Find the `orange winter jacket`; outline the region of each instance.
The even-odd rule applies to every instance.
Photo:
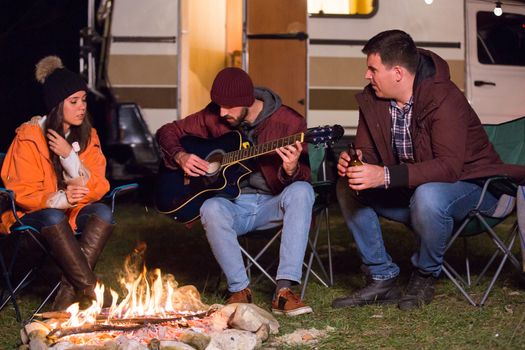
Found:
[[[17,128],[15,137],[6,155],[1,171],[1,177],[6,188],[14,191],[19,216],[46,208],[46,200],[57,191],[57,178],[53,167],[44,133],[39,124],[27,122]],[[80,160],[90,173],[90,177],[86,185],[90,191],[76,206],[65,210],[72,228],[77,229],[75,221],[79,211],[86,205],[100,200],[109,189],[109,183],[105,176],[106,160],[102,152],[99,139],[95,129],[92,129],[90,141],[85,150],[79,154]],[[8,233],[11,225],[15,223],[15,219],[11,211],[5,211],[1,216],[0,232]]]

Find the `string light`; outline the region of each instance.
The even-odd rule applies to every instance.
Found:
[[[496,1],[495,7],[493,11],[494,15],[499,16],[501,16],[503,13],[502,6],[501,8],[501,3],[500,1]]]

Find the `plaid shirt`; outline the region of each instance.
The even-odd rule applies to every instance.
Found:
[[[413,100],[413,95],[408,102],[401,108],[399,108],[395,100],[391,100],[389,109],[392,119],[392,127],[391,131],[392,135],[392,147],[394,151],[394,154],[400,163],[410,163],[414,162],[413,148],[411,135],[410,132],[410,126],[412,114]],[[388,188],[390,184],[390,176],[388,168],[385,166],[385,187]]]
[[[395,155],[401,163],[412,163],[414,160],[412,143],[412,139],[410,133],[410,126],[412,114],[413,100],[412,96],[409,101],[401,108],[399,108],[394,100],[390,100],[390,112],[392,119],[392,144]]]

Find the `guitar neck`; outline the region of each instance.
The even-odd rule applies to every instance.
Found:
[[[224,154],[222,162],[223,166],[227,165],[252,158],[265,154],[273,152],[277,148],[282,147],[293,144],[297,141],[304,142],[304,133],[299,133],[290,136],[249,147],[234,151]]]

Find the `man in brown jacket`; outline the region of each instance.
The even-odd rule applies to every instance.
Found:
[[[355,142],[358,155],[363,162],[362,166],[348,167],[350,158],[346,152],[341,153],[338,164],[338,172],[341,177],[338,182],[337,195],[345,220],[355,239],[363,264],[363,269],[368,281],[367,285],[352,295],[334,300],[333,307],[357,306],[374,303],[397,303],[401,310],[413,309],[429,303],[433,300],[435,280],[441,272],[444,250],[453,230],[455,222],[464,218],[477,203],[482,189],[474,180],[498,174],[512,176],[519,184],[525,179],[525,167],[504,165],[488,139],[479,119],[460,90],[451,82],[448,65],[443,59],[432,52],[417,48],[409,34],[399,30],[388,30],[371,38],[362,50],[367,56],[367,69],[365,77],[371,82],[357,98],[361,110]],[[378,216],[405,223],[417,234],[418,248],[410,259],[414,269],[403,297],[397,284],[399,269],[385,249]],[[481,208],[489,214],[494,210],[498,200],[497,196],[488,194]]]
[[[252,294],[237,237],[255,230],[268,229],[283,224],[279,262],[276,278],[277,285],[272,303],[272,312],[292,316],[313,312],[290,288],[292,284],[300,283],[304,256],[309,232],[314,195],[310,180],[311,174],[306,148],[298,140],[293,144],[276,148],[274,152],[259,155],[250,166],[251,173],[239,178],[240,195],[232,200],[219,196],[206,199],[200,208],[201,220],[214,255],[226,276],[231,295],[227,303],[252,302]],[[188,177],[203,176],[209,172],[210,163],[183,147],[182,139],[189,135],[204,138],[216,138],[236,130],[255,146],[306,131],[306,121],[299,113],[281,103],[280,97],[267,88],[255,88],[248,74],[239,68],[225,68],[217,74],[211,89],[211,103],[202,110],[183,119],[164,125],[157,133],[157,139],[164,156],[164,166],[173,169],[181,168]],[[170,187],[161,191],[170,193]]]

